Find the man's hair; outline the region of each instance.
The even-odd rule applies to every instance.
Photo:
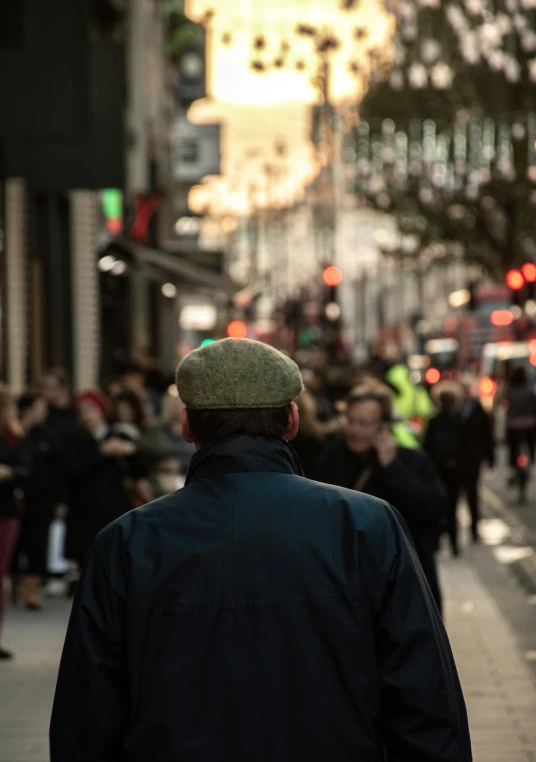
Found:
[[[352,405],[367,402],[375,402],[381,407],[381,417],[383,422],[388,423],[392,422],[393,417],[392,402],[392,392],[388,387],[380,383],[369,383],[353,388],[347,399],[347,405],[348,409]]]
[[[291,405],[286,405],[278,408],[244,409],[224,409],[210,410],[188,409],[188,418],[191,432],[194,439],[200,446],[221,438],[241,434],[268,438],[283,439],[287,431]]]

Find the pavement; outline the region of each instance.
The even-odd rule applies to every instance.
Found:
[[[441,576],[446,596],[446,623],[467,705],[475,762],[536,762],[536,675],[529,665],[536,656],[536,628],[532,626],[525,635],[533,641],[523,642],[494,597],[484,584],[480,575],[481,569],[489,560],[489,551],[485,547],[466,552],[462,559],[442,561]],[[525,607],[536,623],[536,613],[519,590],[510,584],[511,580],[506,576],[500,581],[508,586],[508,595],[516,600],[516,606]]]
[[[500,548],[497,552],[500,561],[508,563],[522,586],[532,595],[536,595],[536,470],[528,484],[526,505],[518,505],[516,488],[508,488],[507,483],[509,472],[506,449],[502,448],[499,452],[498,464],[495,469],[484,474],[482,494],[484,516],[497,520],[497,532]]]
[[[16,659],[11,662],[0,662],[0,762],[49,762],[48,745],[48,728],[54,689],[70,605],[66,600],[47,600],[44,609],[38,613],[15,608],[8,609],[6,618],[3,645],[16,653]]]
[[[484,544],[466,549],[460,558],[451,560],[445,552],[440,561],[440,574],[445,593],[446,622],[468,706],[475,762],[536,762],[536,670],[536,608],[510,571],[508,564],[501,563],[493,552],[498,548],[495,518],[487,518],[483,523]],[[0,664],[0,762],[49,762],[47,736],[54,686],[69,609],[68,601],[46,600],[45,609],[38,613],[13,608],[8,611],[4,643],[16,651],[16,661]]]

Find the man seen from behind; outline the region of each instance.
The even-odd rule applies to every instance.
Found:
[[[412,544],[396,511],[385,502],[348,490],[305,480],[290,444],[298,429],[297,397],[303,389],[298,366],[275,349],[253,341],[227,339],[190,353],[179,366],[176,383],[186,408],[183,414],[184,437],[197,445],[185,488],[120,518],[101,532],[88,556],[75,599],[60,670],[51,725],[51,762],[385,762],[470,762],[471,750],[465,705],[449,643]]]

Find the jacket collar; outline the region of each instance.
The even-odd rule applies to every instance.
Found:
[[[187,474],[186,485],[198,481],[220,475],[246,472],[271,473],[303,474],[297,455],[291,446],[283,440],[243,435],[238,435],[217,440],[201,448],[194,456]]]

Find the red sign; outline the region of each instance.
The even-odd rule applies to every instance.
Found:
[[[137,194],[135,200],[135,220],[130,231],[129,238],[137,243],[144,244],[148,243],[149,227],[150,222],[157,210],[164,195],[158,191],[148,196],[141,194]]]

